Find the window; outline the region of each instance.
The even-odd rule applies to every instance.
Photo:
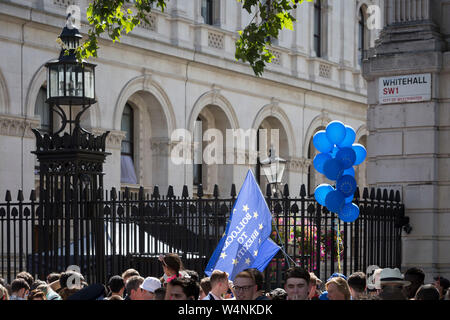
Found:
[[[133,145],[134,135],[134,116],[132,107],[128,104],[126,104],[122,115],[121,126],[121,130],[125,132],[125,136],[121,144],[121,183],[137,184],[137,180],[134,165],[134,149]]]
[[[201,14],[204,19],[204,22],[207,24],[212,25],[214,24],[213,17],[213,0],[202,0]]]
[[[36,101],[35,108],[35,115],[40,117],[40,124],[39,131],[44,134],[49,134],[53,133],[53,119],[50,105],[46,104],[47,91],[45,87],[41,87],[38,94]],[[35,174],[39,174],[39,163],[36,157],[35,168]],[[36,189],[38,190],[39,188],[37,185]]]
[[[39,91],[35,106],[35,115],[41,116],[40,117],[40,126],[39,130],[43,133],[48,133],[46,134],[52,133],[53,127],[52,123],[53,121],[51,109],[49,105],[45,102],[47,94],[46,89],[45,87],[41,87]]]
[[[314,5],[314,48],[317,57],[321,57],[322,55],[321,48],[322,24],[322,17],[321,0],[315,0]]]
[[[202,163],[203,146],[202,144],[203,128],[203,124],[202,120],[199,116],[195,122],[193,142],[194,140],[194,153],[193,176],[193,181],[194,185],[199,185],[203,183],[202,170],[203,170]]]
[[[363,7],[361,7],[359,12],[358,33],[358,62],[361,66],[364,58],[364,52],[366,49],[365,43],[366,41],[366,34],[365,36],[366,28],[366,23],[364,14],[363,9]]]

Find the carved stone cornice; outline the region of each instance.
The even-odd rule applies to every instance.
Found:
[[[18,116],[10,115],[6,115],[2,114],[0,117],[0,135],[9,136],[30,138],[34,138],[34,135],[31,129],[40,127],[40,123],[39,119],[35,119],[25,118]]]
[[[164,155],[168,155],[171,151],[173,147],[173,146],[177,144],[172,142],[168,139],[166,138],[154,138],[150,139],[151,147],[152,152],[156,152],[158,154]]]
[[[298,158],[292,157],[287,160],[286,165],[286,170],[287,170],[291,172],[298,172],[303,173],[307,172],[308,168],[312,164],[312,160],[311,159],[303,158]]]
[[[124,138],[125,138],[126,134],[124,131],[114,130],[109,130],[110,131],[109,135],[107,136],[106,143],[106,148],[109,149],[121,149],[121,143]],[[91,131],[94,135],[100,135],[107,131],[109,131],[107,130],[99,128],[92,128]]]

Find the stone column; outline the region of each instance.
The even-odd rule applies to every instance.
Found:
[[[450,54],[444,41],[447,22],[447,15],[433,14],[450,8],[450,0],[389,0],[386,4],[386,25],[375,44],[373,54],[364,62],[363,69],[364,76],[368,82],[368,130],[368,162],[367,177],[370,187],[399,189],[412,227],[412,233],[402,232],[402,271],[414,266],[422,268],[427,275],[426,281],[432,281],[432,277],[440,274],[448,277],[450,273],[450,211],[450,149],[448,141],[450,134]],[[380,78],[417,74],[425,74],[431,80],[430,98],[424,97],[413,102],[387,103],[380,98]],[[414,89],[409,95],[415,95]]]

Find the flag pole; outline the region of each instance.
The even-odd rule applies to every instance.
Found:
[[[276,234],[277,234],[280,244],[280,249],[285,257],[286,259],[287,257],[288,268],[292,267],[291,266],[289,260],[291,260],[294,264],[295,266],[299,266],[298,265],[289,255],[285,250],[285,245],[283,242],[279,233],[279,231],[276,224],[275,218],[272,215],[273,226],[274,224]]]

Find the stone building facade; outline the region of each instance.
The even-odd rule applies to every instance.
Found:
[[[279,155],[288,161],[283,181],[289,183],[292,194],[298,194],[300,183],[308,184],[311,192],[321,181],[313,172],[311,165],[314,153],[311,143],[313,134],[332,120],[340,120],[356,129],[358,142],[365,144],[367,137],[367,87],[361,73],[361,54],[378,38],[378,31],[366,29],[367,7],[380,1],[323,0],[303,3],[295,11],[295,31],[284,30],[271,49],[275,57],[261,78],[255,77],[249,65],[234,60],[235,44],[238,33],[253,17],[247,14],[237,1],[170,0],[164,13],[156,9],[149,16],[151,24],[143,24],[124,37],[119,44],[104,38],[100,40],[99,57],[91,61],[96,64],[96,88],[97,102],[83,120],[84,125],[95,133],[111,131],[107,143],[109,155],[105,167],[105,188],[129,186],[135,188],[141,185],[150,192],[157,184],[163,194],[169,185],[173,185],[176,194],[181,194],[182,185],[188,185],[191,195],[197,183],[202,183],[205,194],[212,194],[214,184],[218,184],[222,195],[229,193],[231,182],[239,188],[249,168],[256,170],[257,164],[176,165],[169,159],[175,144],[170,138],[176,129],[184,128],[195,134],[193,139],[196,143],[207,129],[218,128],[226,138],[226,129],[279,129]],[[87,6],[86,0],[0,0],[0,117],[0,191],[22,189],[26,194],[36,186],[34,149],[36,144],[30,128],[50,129],[58,124],[58,118],[50,113],[45,101],[46,76],[45,63],[58,56],[60,48],[55,41],[65,23],[66,10],[69,5],[79,5],[83,17]],[[360,186],[366,186],[364,166],[357,174]],[[234,152],[249,157],[248,147]],[[81,32],[85,34],[87,21],[82,17]],[[261,177],[262,188],[266,181]]]
[[[405,204],[406,214],[410,219],[411,233],[403,233],[403,250],[402,261],[404,269],[417,266],[423,268],[427,275],[426,281],[432,281],[431,276],[443,275],[450,276],[450,156],[450,4],[449,0],[408,0],[404,1],[389,0],[385,2],[385,25],[368,60],[364,61],[364,75],[368,82],[368,101],[369,105],[368,118],[368,182],[371,186],[392,188],[400,190]],[[414,75],[423,78],[422,82],[429,82],[424,96],[414,94],[409,97],[405,96],[400,103],[384,102],[383,93],[383,79],[390,77],[402,77],[407,79]],[[405,88],[420,88],[417,84],[408,84],[407,80]]]

